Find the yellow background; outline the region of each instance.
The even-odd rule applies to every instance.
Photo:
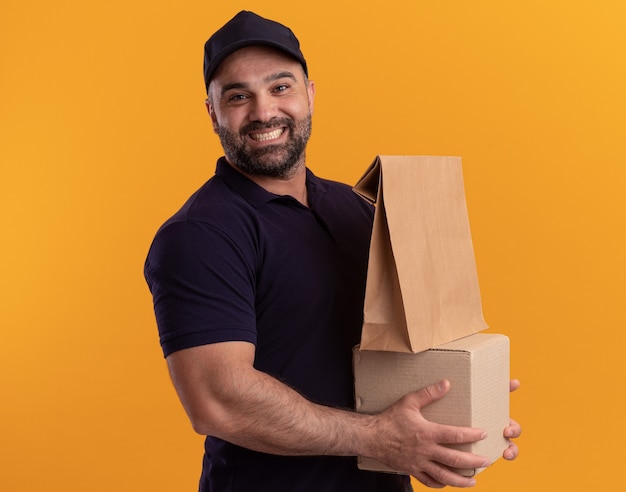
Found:
[[[514,463],[499,462],[479,477],[479,491],[623,490],[625,293],[626,200],[626,5],[622,0],[505,2],[501,1],[404,0],[368,3],[336,0],[304,3],[114,0],[104,2],[3,0],[0,9],[0,386],[0,491],[195,491],[203,441],[193,433],[171,387],[159,347],[150,297],[142,276],[143,259],[156,228],[211,174],[220,149],[203,106],[202,47],[207,36],[243,7],[291,25],[301,40],[317,90],[314,131],[308,156],[309,166],[319,175],[354,183],[377,153],[462,155],[467,197],[486,318],[493,331],[508,334],[512,341],[512,372],[524,385],[512,398],[512,414],[524,424],[520,458]]]

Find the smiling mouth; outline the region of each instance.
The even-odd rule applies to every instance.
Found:
[[[281,136],[285,129],[281,127],[269,132],[259,133],[249,133],[249,137],[258,142],[263,142],[275,139]]]

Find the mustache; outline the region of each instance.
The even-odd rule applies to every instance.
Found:
[[[239,131],[240,135],[244,136],[253,131],[265,129],[276,128],[284,126],[292,130],[295,128],[295,123],[293,119],[287,118],[273,118],[266,122],[255,121],[243,127]]]

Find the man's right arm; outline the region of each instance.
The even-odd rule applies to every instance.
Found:
[[[475,442],[485,437],[482,430],[436,424],[423,419],[421,408],[446,395],[449,384],[444,382],[407,395],[382,413],[375,415],[365,415],[312,403],[297,392],[274,378],[253,368],[255,346],[247,342],[224,342],[195,347],[175,352],[166,357],[173,383],[196,432],[217,437],[240,446],[262,452],[283,455],[309,455],[368,456],[397,469],[406,471],[425,484],[434,487],[449,485],[461,487],[474,485],[474,480],[452,472],[449,468],[475,468],[487,466],[486,458],[448,448],[444,444]]]

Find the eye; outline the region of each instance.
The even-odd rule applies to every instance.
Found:
[[[230,95],[228,95],[225,99],[225,101],[226,105],[231,106],[238,106],[246,103],[246,102],[249,98],[249,96],[243,93],[234,93]]]
[[[283,92],[289,89],[290,86],[287,84],[279,84],[281,85],[277,85],[274,89],[274,92],[279,92],[277,93]]]

